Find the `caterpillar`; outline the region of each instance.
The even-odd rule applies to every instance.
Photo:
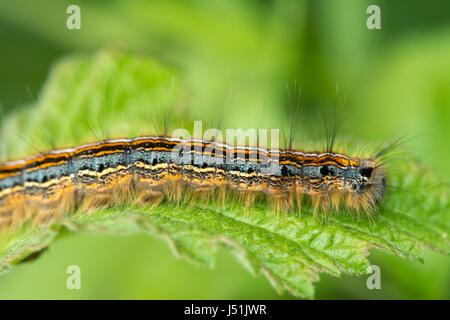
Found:
[[[176,201],[190,193],[222,201],[230,192],[235,194],[249,206],[259,197],[264,196],[275,210],[299,210],[305,197],[312,199],[314,210],[325,211],[339,206],[357,211],[369,213],[375,211],[385,196],[387,185],[387,170],[380,159],[393,145],[388,146],[371,158],[364,159],[333,152],[331,147],[325,152],[310,152],[287,149],[271,149],[248,146],[235,146],[211,140],[197,139],[185,139],[174,136],[147,136],[135,138],[107,140],[66,149],[53,150],[26,158],[0,164],[0,231],[27,221],[41,224],[73,211],[114,205],[128,201],[156,205],[164,199]]]

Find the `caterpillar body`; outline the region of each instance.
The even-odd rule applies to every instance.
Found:
[[[31,220],[39,224],[80,208],[95,208],[114,205],[126,201],[135,201],[156,204],[164,198],[179,200],[185,192],[198,193],[221,199],[229,192],[235,193],[249,205],[260,195],[265,196],[275,209],[299,210],[304,194],[313,200],[314,210],[326,210],[341,205],[345,208],[366,212],[374,211],[385,196],[387,176],[384,166],[376,159],[362,159],[332,152],[309,152],[279,149],[275,150],[246,146],[233,146],[213,141],[197,139],[185,139],[163,136],[149,136],[129,139],[107,140],[74,148],[55,150],[26,158],[0,164],[0,230]]]

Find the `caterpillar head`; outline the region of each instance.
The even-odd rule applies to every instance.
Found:
[[[359,183],[357,193],[361,199],[360,199],[362,207],[373,207],[379,204],[383,199],[385,194],[387,183],[387,176],[385,168],[372,160],[361,160],[358,170],[360,176],[359,179]]]

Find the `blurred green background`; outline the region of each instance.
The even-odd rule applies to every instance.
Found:
[[[112,46],[141,55],[150,56],[181,72],[191,91],[191,106],[210,106],[212,113],[223,104],[229,112],[240,112],[243,116],[223,125],[230,128],[254,126],[249,120],[263,108],[280,115],[282,121],[289,118],[289,106],[286,85],[296,83],[302,88],[303,124],[304,131],[319,130],[318,115],[329,113],[336,99],[336,84],[346,98],[344,134],[365,142],[376,142],[393,134],[407,133],[413,136],[406,147],[421,158],[423,166],[432,168],[447,182],[450,177],[450,148],[450,2],[442,0],[432,2],[399,0],[395,1],[269,1],[207,0],[185,1],[110,1],[20,0],[0,2],[0,103],[4,116],[37,100],[52,64],[60,58],[77,53],[93,53],[102,48]],[[241,299],[290,298],[289,294],[279,297],[263,276],[252,278],[226,251],[219,251],[216,270],[209,270],[175,259],[165,243],[158,239],[142,235],[124,237],[100,235],[78,235],[55,242],[37,261],[19,266],[0,279],[0,298],[82,298]],[[317,286],[316,298],[343,299],[351,298],[372,299],[450,299],[450,258],[427,250],[424,264],[391,256],[372,250],[371,262],[382,267],[382,290],[366,289],[366,277],[337,279],[325,275]],[[82,290],[66,290],[66,267],[73,264],[80,265],[82,273]],[[367,6],[377,4],[381,9],[381,30],[367,30]],[[81,9],[81,30],[68,30],[66,8],[77,3]]]

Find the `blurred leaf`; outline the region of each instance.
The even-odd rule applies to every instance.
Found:
[[[448,236],[450,228],[449,214],[448,187],[408,159],[403,159],[407,164],[402,164],[392,177],[396,186],[412,192],[393,190],[375,219],[370,220],[343,215],[332,215],[325,220],[313,216],[311,208],[305,205],[301,214],[284,214],[278,218],[263,202],[245,210],[243,206],[231,201],[220,207],[210,204],[174,204],[166,201],[154,208],[127,206],[101,210],[92,213],[78,212],[61,219],[51,226],[44,228],[25,228],[19,232],[0,238],[0,261],[4,271],[46,247],[57,238],[77,232],[101,232],[117,234],[149,233],[158,235],[166,240],[176,255],[192,262],[213,267],[218,246],[226,248],[253,274],[263,273],[279,293],[286,289],[297,297],[313,298],[314,294],[313,282],[318,281],[320,272],[338,276],[345,273],[354,275],[367,273],[368,262],[368,248],[374,247],[401,257],[422,261],[422,247],[426,246],[448,254],[450,250]],[[134,136],[149,133],[150,123],[157,124],[169,110],[172,114],[172,122],[182,125],[188,112],[193,112],[195,107],[185,110],[186,93],[183,82],[177,74],[146,58],[105,50],[92,57],[73,57],[58,64],[54,69],[36,106],[11,115],[2,126],[3,137],[7,144],[5,157],[25,156],[25,151],[35,153],[55,145],[59,147],[124,135]],[[204,110],[196,110],[200,115]]]

